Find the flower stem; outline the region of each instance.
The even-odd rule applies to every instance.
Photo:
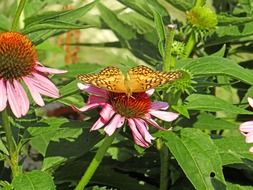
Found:
[[[169,154],[168,149],[164,144],[162,140],[163,139],[158,139],[158,149],[160,152],[160,190],[167,190],[168,188],[168,184],[169,178],[168,174],[169,168]]]
[[[98,167],[102,160],[105,154],[112,143],[117,133],[118,132],[114,132],[114,134],[110,136],[106,136],[103,143],[99,148],[95,156],[88,167],[78,184],[75,189],[76,190],[83,190],[88,183]]]
[[[16,144],[14,139],[13,136],[8,113],[8,109],[6,109],[2,111],[2,125],[5,132],[6,140],[8,148],[10,160],[9,160],[12,172],[13,177],[19,174],[18,157],[18,155],[16,149]]]
[[[20,16],[23,10],[26,3],[26,0],[20,0],[19,4],[18,5],[18,6],[13,22],[12,21],[11,31],[16,31],[18,27],[19,21]]]
[[[169,24],[171,25],[168,25],[168,33],[166,41],[165,52],[164,63],[163,61],[164,65],[164,71],[168,72],[172,65],[171,64],[171,54],[173,41],[175,33],[176,27],[177,26],[173,24]]]
[[[195,40],[194,32],[192,32],[187,42],[185,49],[184,58],[188,58],[192,51],[196,43],[196,38]]]

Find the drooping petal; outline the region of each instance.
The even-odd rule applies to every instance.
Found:
[[[149,113],[154,116],[160,119],[165,121],[170,122],[178,118],[179,114],[171,112],[162,111],[154,110],[150,110]]]
[[[107,91],[103,89],[98,88],[92,85],[85,85],[81,83],[79,83],[77,84],[80,90],[83,90],[90,94],[91,94],[104,97],[106,98],[108,95]]]
[[[145,120],[153,126],[160,130],[167,130],[159,126],[159,124],[153,120],[149,114],[146,114],[145,116]]]
[[[122,126],[124,123],[125,118],[118,114],[116,114],[109,123],[104,129],[105,132],[110,136],[114,133],[116,129],[122,127]]]
[[[149,147],[150,144],[147,142],[145,140],[142,135],[141,135],[137,129],[135,122],[134,123],[133,119],[128,119],[128,124],[131,130],[134,140],[135,143],[140,146],[145,147]]]
[[[147,129],[146,125],[139,119],[133,119],[135,123],[138,130],[142,137],[144,137],[145,141],[149,143],[150,145],[151,141],[152,140],[154,139],[150,134]]]
[[[40,106],[44,106],[45,104],[40,94],[37,89],[29,79],[29,77],[22,77],[23,80],[27,86],[33,99],[36,103],[37,104]]]
[[[21,84],[16,80],[13,80],[13,85],[15,89],[18,96],[17,98],[19,102],[19,106],[21,109],[21,114],[24,115],[28,112],[29,108],[29,100],[25,91]]]
[[[36,70],[44,73],[55,74],[62,74],[68,72],[64,70],[55,69],[42,66],[35,66],[35,68]]]
[[[0,81],[0,111],[2,111],[6,108],[7,102],[7,101],[6,86],[4,81],[2,78]]]
[[[239,129],[240,129],[241,132],[246,133],[253,132],[253,121],[248,121],[246,122],[245,122],[241,124]]]
[[[161,109],[164,110],[168,109],[169,106],[168,103],[160,101],[154,101],[156,102],[152,102],[151,105],[151,109],[153,110],[157,110]]]
[[[106,101],[104,97],[102,97],[90,95],[87,102],[89,104],[97,103],[102,104],[106,103]]]
[[[248,96],[248,101],[251,107],[253,108],[253,99],[249,97]]]
[[[106,122],[110,120],[111,118],[115,113],[115,112],[110,104],[106,103],[108,104],[105,104],[105,105],[102,110],[101,109],[100,116],[105,120],[103,121],[107,121]]]
[[[30,77],[31,82],[32,80],[33,85],[37,87],[38,91],[42,94],[53,98],[58,98],[59,96],[59,90],[57,88],[48,78],[36,73],[33,73],[33,77]]]
[[[16,90],[15,90],[13,85],[8,81],[6,81],[7,94],[8,102],[12,111],[14,115],[18,118],[22,116],[22,110],[20,106],[19,97],[18,99],[19,94],[17,94]]]
[[[253,143],[253,133],[248,133],[246,136],[246,140],[245,138],[246,142],[247,143]]]
[[[93,109],[101,105],[102,104],[96,103],[92,103],[94,104],[85,104],[82,108],[78,108],[74,107],[72,108],[79,110],[77,111],[83,112]]]
[[[100,117],[93,125],[91,129],[89,130],[92,131],[97,130],[104,126],[106,123],[107,122],[103,122],[105,121]]]

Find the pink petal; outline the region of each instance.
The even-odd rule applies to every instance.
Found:
[[[160,109],[164,110],[168,109],[169,106],[168,103],[160,101],[156,101],[151,103],[151,108],[152,110],[156,110]]]
[[[253,99],[249,97],[248,96],[248,101],[251,107],[253,108]]]
[[[6,81],[7,94],[8,102],[13,113],[17,118],[21,117],[22,113],[22,108],[21,110],[19,99],[18,97],[19,95],[14,88],[14,86],[8,81]]]
[[[21,84],[16,80],[13,80],[13,85],[18,95],[17,99],[19,100],[19,106],[21,109],[21,114],[24,115],[28,112],[29,108],[29,100],[25,91]]]
[[[78,85],[79,89],[86,91],[87,93],[95,95],[105,97],[103,98],[107,98],[108,96],[108,92],[106,90],[98,88],[94,86],[90,85],[86,84],[88,85],[84,85],[81,83],[76,84]]]
[[[252,146],[249,150],[252,154],[253,152],[253,148]]]
[[[178,118],[179,114],[171,112],[161,111],[154,110],[150,110],[149,113],[150,114],[160,119],[165,121],[170,122]]]
[[[252,143],[253,141],[253,133],[248,133],[246,136],[246,140],[245,138],[246,143]]]
[[[91,109],[93,109],[101,105],[102,104],[96,103],[92,103],[94,104],[85,104],[82,108],[78,108],[74,107],[74,109],[76,109],[81,112],[85,112]]]
[[[124,123],[125,118],[118,114],[116,114],[106,127],[104,129],[105,132],[110,136],[114,133],[116,129],[122,127],[122,126]]]
[[[36,87],[41,94],[54,98],[58,98],[59,96],[59,90],[57,88],[48,78],[36,73],[33,73],[33,77],[30,77],[30,81],[32,81],[33,85]]]
[[[167,130],[163,128],[158,125],[158,123],[153,120],[149,114],[146,114],[145,119],[145,120],[153,126],[159,129],[160,130]]]
[[[135,143],[140,146],[145,147],[149,147],[150,144],[147,142],[145,140],[142,135],[141,135],[137,129],[135,122],[131,119],[128,119],[128,124],[131,130],[134,140]]]
[[[38,66],[40,65],[36,66],[35,65],[35,69],[38,71],[45,73],[56,74],[60,74],[68,72],[64,70],[60,70],[46,67],[42,66]]]
[[[88,104],[97,103],[102,104],[106,103],[106,101],[104,97],[102,97],[90,95],[87,102]]]
[[[102,110],[101,109],[100,116],[105,120],[103,121],[107,121],[106,122],[110,120],[115,113],[115,112],[110,104],[105,104],[105,105]]]
[[[149,96],[151,96],[154,92],[156,90],[152,89],[150,89],[146,91],[146,94]]]
[[[92,131],[97,130],[104,126],[106,123],[107,122],[103,122],[105,121],[100,117],[93,125],[91,129],[89,130]]]
[[[23,80],[27,86],[33,99],[36,103],[37,104],[40,106],[44,106],[45,104],[40,94],[37,89],[30,80],[29,77],[22,77]]]
[[[6,86],[3,79],[1,79],[0,82],[0,111],[2,111],[6,108],[7,102],[7,101]]]
[[[240,128],[240,131],[245,133],[252,132],[253,132],[253,121],[249,121],[245,122],[241,124],[239,130]]]
[[[149,143],[150,145],[151,141],[152,140],[154,139],[150,134],[147,129],[147,126],[145,125],[145,121],[141,121],[140,119],[133,119],[136,125],[136,126],[142,137],[144,137],[145,141]]]

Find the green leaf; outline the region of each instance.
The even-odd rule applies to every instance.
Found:
[[[34,24],[43,23],[47,23],[51,21],[55,21],[69,22],[69,23],[75,20],[80,19],[80,17],[84,15],[90,10],[97,4],[99,0],[98,0],[93,1],[93,2],[76,9],[72,10],[63,11],[59,12],[48,12],[41,15],[36,15],[25,19],[25,22],[26,26]]]
[[[144,16],[149,18],[152,19],[153,17],[153,12],[151,8],[151,6],[155,9],[163,16],[168,16],[168,12],[167,11],[158,1],[150,0],[130,0],[132,1],[126,0],[120,0],[118,1],[130,8],[136,11]]]
[[[194,123],[194,127],[196,128],[203,129],[214,130],[231,129],[238,129],[238,124],[230,122],[220,118],[216,118],[214,115],[205,113],[201,113],[198,117],[196,122]]]
[[[81,122],[75,121],[70,122],[66,119],[60,118],[50,118],[50,120],[46,119],[42,120],[34,125],[32,126],[27,129],[29,133],[32,137],[31,138],[31,143],[34,148],[38,150],[41,154],[45,155],[48,145],[50,141],[58,141],[61,139],[65,139],[70,141],[76,138],[82,133],[82,128],[80,127],[84,127],[87,125],[85,122]]]
[[[210,95],[197,94],[193,94],[189,96],[188,96],[186,100],[187,101],[186,108],[189,110],[198,110],[214,112],[218,111],[222,111],[230,113],[239,114],[243,114],[252,115],[253,113],[253,112],[248,111],[236,106],[235,106],[228,102],[217,97]]]
[[[127,25],[122,22],[113,11],[112,11],[103,5],[104,4],[99,3],[98,6],[98,8],[101,14],[101,17],[103,20],[108,26],[110,28],[118,35],[127,40],[129,40],[135,37],[136,35],[134,31]]]
[[[25,190],[55,190],[55,186],[52,177],[45,172],[39,171],[33,171],[31,172],[25,173],[17,176],[13,178],[12,184],[15,190],[24,190],[25,187]]]
[[[235,25],[244,24],[248,22],[252,22],[253,21],[253,17],[238,17],[230,15],[217,15],[218,20],[218,24],[221,25],[231,25],[229,24]]]
[[[166,0],[167,2],[171,4],[178,9],[184,11],[190,10],[195,4],[195,0]]]
[[[244,68],[237,64],[232,60],[225,58],[218,57],[212,56],[206,56],[208,57],[204,57],[195,59],[188,59],[180,60],[176,66],[178,68],[187,70],[193,74],[193,76],[197,76],[204,75],[202,76],[222,75],[226,75],[231,77],[242,81],[251,85],[253,85],[253,73],[249,70]]]
[[[198,129],[185,128],[181,130],[179,136],[172,132],[162,132],[162,136],[166,141],[165,143],[173,155],[176,159],[178,163],[183,170],[187,177],[189,179],[196,189],[214,189],[212,182],[213,179],[217,181],[220,185],[220,189],[225,186],[225,181],[223,176],[222,169],[221,159],[218,153],[217,147],[213,143],[209,136],[203,133]],[[215,174],[215,178],[211,178],[210,175],[211,173]]]
[[[227,184],[228,190],[253,190],[253,186],[245,186],[237,184],[227,182]]]
[[[247,159],[253,161],[253,157],[252,153],[249,152],[249,148],[253,145],[245,143],[245,137],[239,133],[239,130],[237,133],[237,136],[225,136],[221,138],[217,139],[214,140],[215,145],[219,148],[219,153],[222,159],[222,164],[225,165],[235,164],[242,163],[246,165],[248,165]]]
[[[165,42],[166,40],[165,29],[161,15],[154,9],[154,11],[153,9],[154,20],[156,31],[158,35],[159,40],[158,44],[158,48],[161,56],[164,57],[165,53]]]

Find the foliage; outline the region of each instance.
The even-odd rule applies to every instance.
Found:
[[[253,83],[253,55],[253,5],[251,1],[243,0],[228,1],[170,0],[146,0],[90,1],[84,4],[84,1],[28,0],[20,20],[19,31],[28,36],[37,47],[40,59],[45,65],[68,70],[68,73],[51,77],[60,89],[61,97],[56,99],[45,98],[47,105],[42,108],[32,105],[28,115],[20,119],[12,119],[12,129],[19,153],[20,168],[24,171],[20,175],[12,177],[6,161],[8,150],[3,130],[1,130],[0,152],[1,164],[1,189],[8,189],[59,190],[74,189],[99,147],[104,136],[103,132],[90,132],[89,129],[98,117],[98,111],[90,111],[84,114],[73,111],[72,106],[81,107],[87,99],[87,95],[78,91],[76,78],[77,74],[98,72],[107,65],[117,66],[125,71],[136,65],[145,64],[159,71],[163,68],[169,32],[168,24],[177,24],[174,36],[174,40],[180,43],[180,55],[172,54],[169,68],[184,71],[188,76],[171,85],[165,85],[157,89],[153,99],[170,103],[170,109],[179,113],[180,117],[168,127],[173,127],[170,131],[158,131],[150,129],[153,136],[160,140],[153,140],[153,145],[145,150],[135,145],[128,129],[120,131],[91,180],[87,189],[94,190],[112,189],[129,190],[154,190],[159,188],[161,146],[165,146],[168,151],[168,182],[170,190],[193,189],[206,190],[217,189],[253,189],[253,155],[248,152],[249,147],[239,130],[240,123],[251,119],[253,112],[248,108],[247,97],[253,95],[252,87]],[[197,11],[203,4],[218,17],[211,27],[212,33],[203,33],[204,38],[196,38],[196,30],[188,30],[192,27],[186,20],[190,10]],[[0,6],[0,32],[11,31],[11,24],[17,5],[17,1],[1,1]],[[181,55],[184,48],[186,53]],[[167,123],[161,123],[166,127]]]

